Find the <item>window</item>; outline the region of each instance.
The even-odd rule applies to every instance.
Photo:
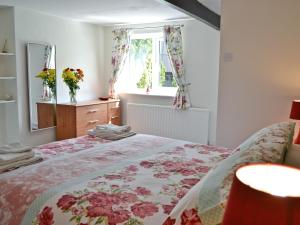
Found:
[[[169,59],[162,31],[156,31],[158,32],[138,33],[132,33],[129,53],[124,68],[116,85],[117,92],[141,93],[142,94],[147,93],[155,95],[162,95],[175,96],[177,89],[177,84],[173,75],[171,63]]]

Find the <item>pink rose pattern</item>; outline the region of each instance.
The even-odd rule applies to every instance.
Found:
[[[52,208],[48,207],[45,207],[40,213],[38,216],[36,221],[34,221],[35,224],[42,225],[50,225],[54,224],[54,219],[53,221],[54,215],[52,211]]]
[[[66,221],[76,221],[77,224],[102,224],[103,221],[110,225],[123,224],[136,224],[140,225],[145,224],[145,219],[152,218],[147,221],[155,221],[155,224],[175,224],[175,220],[171,218],[167,219],[169,215],[178,203],[187,193],[193,186],[197,184],[208,171],[214,166],[216,161],[220,161],[224,158],[219,154],[229,154],[232,150],[210,148],[210,152],[201,153],[206,149],[197,145],[187,145],[183,147],[177,147],[165,152],[161,152],[156,155],[149,157],[127,166],[120,170],[97,177],[77,186],[73,187],[67,192],[51,199],[51,203],[46,202],[45,207],[52,208],[59,218],[64,217]],[[184,211],[181,217],[182,225],[202,225],[197,213],[196,209]],[[61,221],[55,221],[54,225],[64,223]]]
[[[163,224],[164,225],[174,225],[176,221],[176,219],[171,219],[169,216],[167,219]]]
[[[184,211],[181,216],[181,225],[203,225],[197,213],[197,210],[193,208],[194,209],[186,210]]]
[[[142,195],[146,196],[147,195],[151,195],[151,191],[149,189],[142,187],[137,187],[135,190],[135,191],[138,195]]]
[[[86,135],[88,136],[83,136],[78,138],[59,141],[39,146],[39,147],[34,148],[34,151],[42,155],[43,159],[46,160],[51,158],[58,157],[64,155],[70,154],[95,147],[101,144],[109,143],[110,141],[102,139],[97,137],[90,136]]]
[[[71,208],[71,206],[73,206],[76,202],[77,199],[75,199],[77,198],[71,195],[65,195],[57,202],[57,206],[63,210],[67,210]]]
[[[156,213],[157,213],[159,209],[158,208],[154,203],[150,202],[140,202],[142,203],[137,203],[132,206],[131,205],[131,210],[135,216],[142,218],[144,218],[148,216],[152,216]]]

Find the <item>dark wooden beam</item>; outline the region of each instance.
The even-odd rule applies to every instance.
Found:
[[[220,24],[221,16],[216,13],[212,11],[196,0],[160,0],[160,2],[162,2],[166,3],[172,7],[173,7],[197,19],[202,21],[218,30],[220,29]]]

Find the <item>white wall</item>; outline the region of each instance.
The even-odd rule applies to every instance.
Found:
[[[31,133],[29,130],[29,117],[27,89],[27,85],[26,50],[25,46],[27,42],[49,43],[56,45],[57,73],[59,78],[57,86],[58,90],[59,102],[65,102],[69,101],[68,92],[68,88],[64,85],[60,75],[62,70],[67,67],[73,67],[83,69],[86,75],[85,80],[81,85],[81,89],[78,93],[78,100],[94,99],[104,94],[101,88],[103,73],[103,54],[98,51],[103,48],[102,28],[97,26],[52,16],[21,8],[16,8],[15,12],[16,34],[17,62],[18,84],[19,106],[20,129],[21,141],[27,144],[34,145],[50,142],[55,140],[55,130],[53,129]]]
[[[280,121],[288,120],[292,100],[300,96],[300,20],[300,1],[292,0],[223,0],[221,35],[221,58],[219,92],[217,138],[217,145],[235,147],[248,136],[260,128],[272,123]]]
[[[196,20],[184,21],[183,36],[184,34],[184,57],[187,81],[192,83],[190,90],[191,99],[193,107],[208,108],[212,113],[211,115],[209,140],[211,144],[215,144],[216,122],[218,87],[219,53],[220,32]],[[137,95],[121,94],[122,105],[123,121],[126,122],[126,106],[127,102],[141,103],[161,105],[171,105],[173,98],[167,97],[141,96]],[[105,83],[107,83],[112,72],[111,65],[112,36],[111,32],[113,28],[105,28],[105,74],[106,76]],[[147,26],[163,25],[161,24],[152,24]]]

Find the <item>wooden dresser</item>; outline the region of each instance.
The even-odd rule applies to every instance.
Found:
[[[43,129],[53,127],[57,126],[56,125],[56,106],[54,103],[48,102],[37,102],[37,111],[38,125],[38,129]]]
[[[82,136],[87,134],[87,131],[96,127],[96,125],[111,123],[117,125],[121,125],[121,119],[120,100],[109,100],[107,101],[93,100],[91,101],[80,102],[76,104],[58,104],[56,109],[57,113],[57,140],[62,140]]]

